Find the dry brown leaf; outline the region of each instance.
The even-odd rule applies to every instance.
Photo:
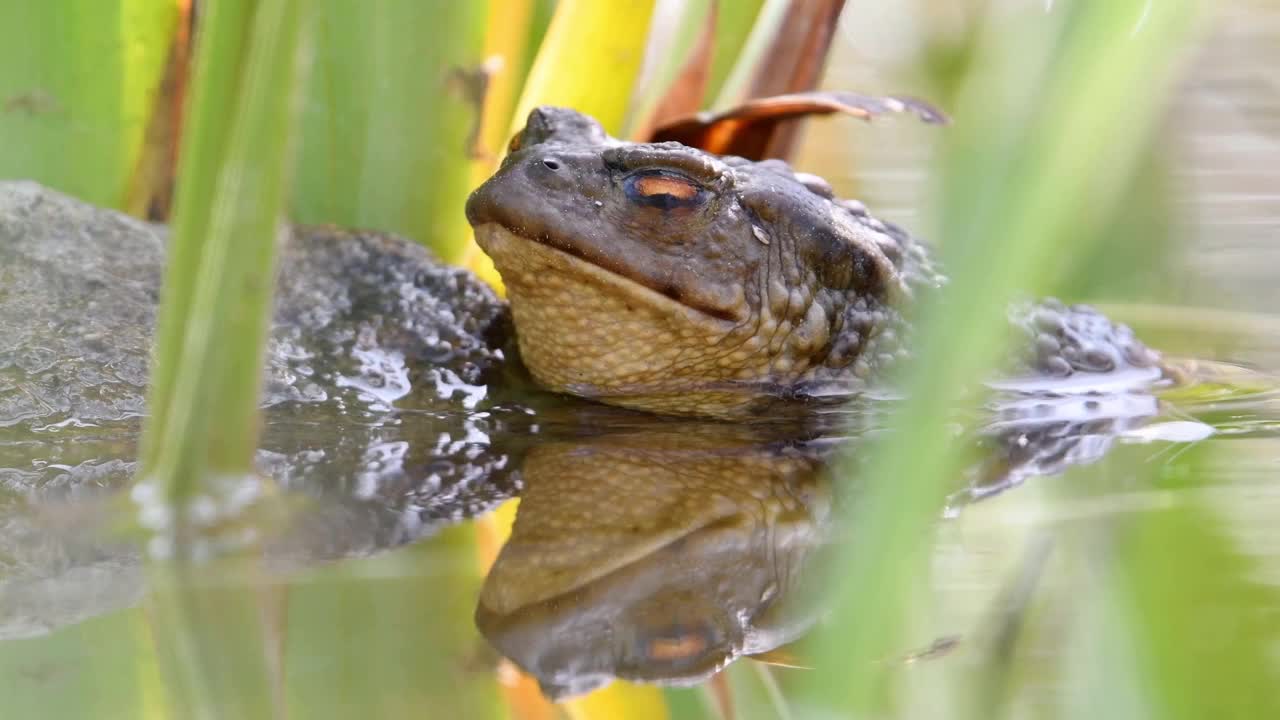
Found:
[[[714,153],[736,155],[754,160],[783,156],[777,153],[776,136],[782,123],[809,116],[841,113],[868,120],[887,113],[912,113],[926,123],[945,124],[950,121],[945,114],[922,100],[903,96],[870,96],[838,91],[815,91],[789,94],[750,100],[737,107],[721,113],[703,112],[658,128],[651,138],[651,142],[676,141]]]

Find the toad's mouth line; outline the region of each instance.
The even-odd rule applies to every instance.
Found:
[[[503,224],[490,222],[475,227],[476,238],[482,249],[493,258],[496,252],[501,253],[500,245],[511,240],[533,244],[555,253],[569,257],[608,276],[614,282],[624,282],[655,294],[682,307],[723,322],[740,323],[741,312],[709,304],[690,297],[673,284],[631,270],[619,260],[597,253],[592,253],[551,236],[526,234],[515,230]]]

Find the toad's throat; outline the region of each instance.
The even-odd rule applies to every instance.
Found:
[[[530,242],[566,255],[611,275],[618,279],[630,282],[689,309],[720,321],[737,324],[741,321],[745,308],[730,308],[706,302],[684,291],[676,284],[655,273],[646,272],[626,262],[625,258],[585,248],[563,238],[547,233],[525,233],[502,224],[493,224],[482,231],[477,227],[477,240],[483,250],[490,255],[501,269],[501,260],[495,256],[502,252],[496,242],[495,231],[506,236],[502,241]]]

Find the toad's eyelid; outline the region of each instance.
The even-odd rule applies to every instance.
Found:
[[[607,149],[602,156],[606,165],[625,172],[664,171],[684,176],[706,187],[713,186],[728,174],[728,167],[714,156],[691,150],[676,143],[662,143],[624,146]]]

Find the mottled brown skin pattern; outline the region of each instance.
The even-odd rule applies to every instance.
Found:
[[[534,109],[499,171],[471,195],[466,209],[480,245],[493,259],[509,293],[522,357],[535,379],[548,388],[627,407],[669,414],[742,417],[779,398],[802,398],[826,386],[855,392],[906,353],[906,327],[899,310],[916,295],[942,284],[924,247],[900,229],[871,217],[859,202],[836,199],[822,179],[793,171],[786,163],[717,156],[675,143],[630,144],[607,136],[595,120],[567,108]],[[1013,319],[1035,337],[1033,367],[1062,375],[1093,365],[1155,361],[1125,328],[1100,321],[1120,339],[1105,337],[1100,347],[1076,347],[1076,310],[1054,307],[1046,315],[1032,308]]]

